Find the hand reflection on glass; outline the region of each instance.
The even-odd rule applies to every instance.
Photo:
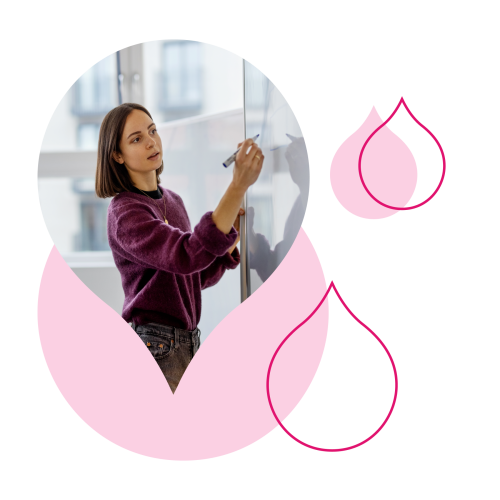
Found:
[[[285,151],[285,157],[289,165],[289,169],[291,177],[294,183],[298,185],[302,197],[305,197],[305,201],[306,203],[309,189],[309,166],[307,152],[304,139],[303,137],[297,138],[287,134],[292,141]]]
[[[303,137],[299,138],[288,136],[292,141],[285,151],[285,157],[288,163],[290,175],[293,181],[299,188],[300,192],[287,218],[284,229],[283,238],[272,251],[268,241],[264,235],[255,232],[254,227],[255,207],[248,207],[247,214],[248,241],[249,251],[249,262],[250,268],[255,270],[262,281],[266,281],[282,261],[290,249],[300,229],[306,208],[309,189],[309,166],[307,153]]]

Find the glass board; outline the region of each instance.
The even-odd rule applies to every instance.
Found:
[[[262,173],[256,183],[249,188],[246,199],[246,215],[247,296],[255,292],[271,275],[285,257],[299,232],[306,209],[309,189],[309,165],[305,143],[298,123],[290,107],[282,95],[270,80],[254,66],[245,61],[244,67],[245,115],[245,137],[251,138],[260,133],[256,141],[262,150],[265,157]]]

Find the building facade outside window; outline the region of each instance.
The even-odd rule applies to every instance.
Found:
[[[166,120],[178,119],[199,114],[202,108],[203,102],[202,82],[201,49],[200,44],[196,42],[180,41],[164,42],[162,49],[162,73],[160,109],[166,113]]]
[[[79,78],[72,88],[73,98],[72,113],[78,120],[76,144],[79,149],[86,150],[96,150],[100,125],[105,115],[114,107],[118,105],[117,76],[116,54],[112,54],[97,63]]]

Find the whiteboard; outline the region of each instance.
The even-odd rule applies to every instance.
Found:
[[[306,209],[309,190],[309,165],[306,147],[299,125],[290,107],[280,92],[268,78],[251,64],[244,61],[244,74],[245,136],[249,138],[261,134],[256,142],[262,149],[265,159],[262,172],[257,182],[249,188],[246,198],[246,209],[247,215],[245,221],[247,269],[247,295],[254,293],[271,275],[285,257],[299,232]]]

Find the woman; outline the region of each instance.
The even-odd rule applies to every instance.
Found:
[[[175,391],[182,376],[200,344],[198,324],[201,314],[201,290],[214,285],[220,280],[226,269],[233,269],[239,264],[240,256],[236,246],[239,240],[239,216],[244,214],[241,204],[246,190],[257,180],[262,168],[264,157],[260,149],[250,138],[237,145],[242,146],[236,158],[232,181],[215,210],[204,215],[193,231],[181,197],[170,190],[160,186],[160,175],[163,170],[162,143],[149,112],[142,105],[127,103],[115,108],[106,115],[100,128],[96,180],[96,195],[102,198],[113,197],[108,209],[108,239],[115,263],[121,275],[125,298],[122,316],[139,335],[158,363],[172,391]]]

